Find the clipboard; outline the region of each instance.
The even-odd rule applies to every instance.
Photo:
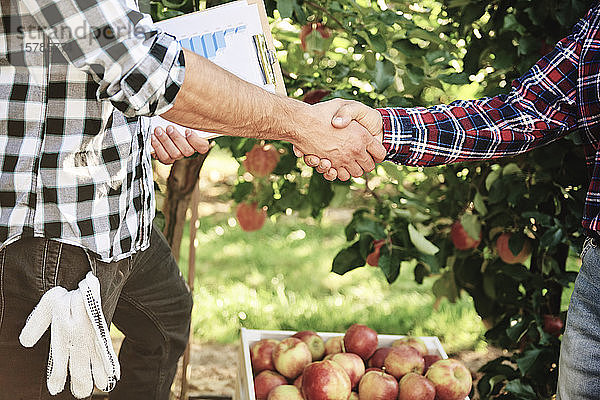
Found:
[[[183,47],[209,59],[235,75],[268,91],[286,96],[286,91],[280,66],[276,56],[276,51],[263,0],[239,0],[155,23],[156,27],[174,36]],[[156,127],[174,125],[182,130],[187,129],[157,116],[142,119],[142,129],[147,129],[151,135]],[[199,132],[202,137],[213,138],[221,135],[209,132]]]

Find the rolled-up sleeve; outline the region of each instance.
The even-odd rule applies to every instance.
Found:
[[[109,100],[118,109],[128,116],[146,116],[159,115],[170,109],[183,82],[185,71],[185,63],[181,46],[174,37],[157,29],[148,15],[140,13],[136,8],[127,6],[132,1],[120,0],[23,0],[24,4],[54,45],[58,47],[70,63],[91,75],[98,84],[97,96],[98,100]]]

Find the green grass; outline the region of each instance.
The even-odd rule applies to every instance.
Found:
[[[435,299],[431,293],[432,279],[427,279],[422,286],[414,282],[411,265],[403,265],[401,276],[394,284],[389,285],[378,268],[363,267],[341,276],[329,272],[334,255],[346,244],[343,234],[344,223],[325,220],[320,223],[282,216],[276,222],[268,221],[260,231],[247,233],[241,230],[230,214],[215,214],[201,219],[197,236],[198,243],[192,328],[196,340],[226,343],[237,341],[240,327],[258,329],[306,330],[341,332],[354,322],[365,324],[384,334],[409,334],[439,337],[448,352],[482,348],[484,329],[469,297],[464,295],[455,305],[443,300],[438,309],[434,310]],[[187,270],[187,253],[189,238],[186,227],[180,262],[181,270]]]

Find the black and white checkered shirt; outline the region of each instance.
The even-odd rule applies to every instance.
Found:
[[[149,16],[140,13],[134,0],[0,0],[0,248],[22,237],[41,236],[81,246],[95,253],[104,261],[116,261],[148,246],[154,210],[153,184],[148,130],[140,127],[139,116],[159,115],[170,108],[183,81],[184,61],[181,47],[173,37],[156,30]]]

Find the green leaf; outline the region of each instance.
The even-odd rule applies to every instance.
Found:
[[[318,217],[322,209],[328,206],[334,194],[330,183],[323,178],[321,174],[314,172],[313,173],[310,180],[308,192],[308,197],[312,210],[311,214],[314,218]]]
[[[342,275],[356,268],[364,266],[365,260],[360,253],[359,243],[357,242],[348,248],[341,250],[335,257],[332,264],[332,272],[337,274]]]
[[[522,374],[525,375],[536,366],[536,363],[541,356],[545,350],[543,349],[534,349],[524,352],[520,358],[517,359],[517,364]],[[538,368],[542,369],[542,366],[538,366]]]
[[[238,203],[242,202],[253,190],[254,186],[252,182],[243,182],[236,185],[235,186],[232,195],[233,200]]]
[[[461,224],[469,236],[473,239],[478,240],[481,235],[481,224],[477,216],[473,214],[463,214],[460,219]]]
[[[277,0],[277,8],[282,18],[291,18],[294,8],[295,1],[293,0]]]
[[[522,250],[526,240],[527,240],[525,236],[521,233],[516,233],[511,235],[509,239],[508,244],[509,249],[514,256],[518,255],[521,251]]]
[[[491,188],[493,183],[500,177],[501,173],[501,169],[495,169],[490,172],[486,178],[485,183],[486,190],[489,192]]]
[[[399,254],[395,251],[390,252],[388,246],[383,246],[380,250],[379,266],[385,276],[389,284],[393,283],[397,278],[399,276],[402,258]]]
[[[420,262],[415,266],[414,271],[414,277],[416,282],[420,284],[422,284],[424,280],[425,277],[430,276],[431,272],[429,268],[426,264]]]
[[[446,297],[450,302],[454,303],[458,298],[459,294],[457,286],[455,281],[453,272],[451,270],[447,270],[432,286],[432,290],[436,298]]]
[[[513,174],[522,174],[522,171],[516,163],[509,163],[502,168],[502,174],[503,176],[507,176]]]
[[[394,81],[396,72],[394,64],[387,60],[378,61],[380,60],[376,61],[375,70],[374,83],[378,91],[381,92],[385,91]]]
[[[507,383],[504,389],[508,392],[514,394],[518,399],[529,400],[533,400],[538,398],[532,387],[528,384],[524,383],[517,379],[516,379]]]
[[[372,48],[375,52],[382,53],[386,51],[387,47],[385,39],[381,34],[374,34],[374,35],[369,33],[369,40],[371,44]]]
[[[380,164],[380,165],[384,170],[389,177],[401,183],[405,176],[405,175],[401,166],[399,166],[391,162],[384,162]]]
[[[487,214],[488,210],[485,204],[483,197],[480,192],[477,192],[473,199],[475,210],[484,217]]]
[[[454,74],[450,74],[438,75],[438,79],[443,82],[450,84],[457,85],[465,85],[470,83],[469,77],[468,74],[462,73],[452,73]]]
[[[418,251],[425,254],[429,255],[433,255],[439,252],[439,248],[432,243],[411,224],[409,224],[408,227],[409,236],[411,241]]]
[[[381,222],[377,220],[373,217],[367,214],[366,213],[363,217],[357,220],[354,226],[355,231],[360,234],[361,233],[367,233],[371,235],[375,239],[382,239],[386,237],[385,226],[381,224]]]

